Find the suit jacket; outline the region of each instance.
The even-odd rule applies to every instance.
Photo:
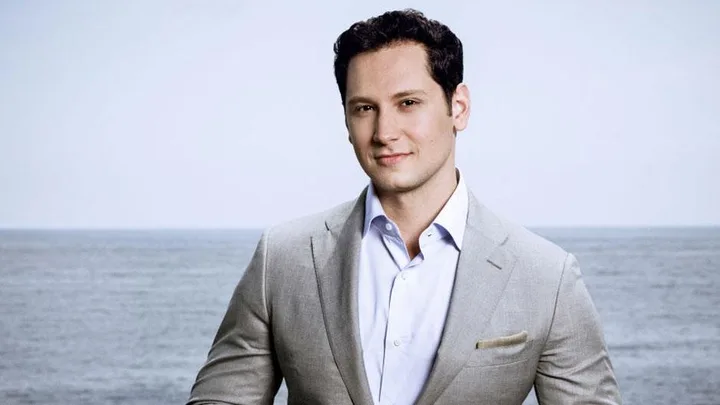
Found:
[[[470,195],[466,229],[447,317],[434,364],[417,404],[521,404],[534,385],[539,404],[619,404],[620,397],[598,317],[574,257],[555,245],[521,227],[497,217]],[[249,265],[236,288],[205,363],[197,376],[188,404],[271,404],[283,378],[287,383],[289,404],[373,404],[365,373],[358,324],[357,278],[366,189],[359,198],[321,214],[265,230]]]

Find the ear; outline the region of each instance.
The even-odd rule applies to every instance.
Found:
[[[469,90],[466,84],[460,83],[456,88],[452,100],[452,108],[451,112],[454,130],[458,132],[464,130],[467,126],[470,114],[471,103]]]

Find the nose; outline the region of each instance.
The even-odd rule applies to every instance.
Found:
[[[400,131],[397,118],[392,112],[384,111],[380,110],[376,115],[376,119],[373,138],[374,141],[381,144],[388,144],[398,139],[400,135]]]

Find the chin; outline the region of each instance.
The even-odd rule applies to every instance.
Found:
[[[416,188],[420,185],[418,179],[415,179],[409,176],[402,176],[397,174],[392,175],[378,176],[371,179],[376,189],[381,191],[398,193],[410,191]]]

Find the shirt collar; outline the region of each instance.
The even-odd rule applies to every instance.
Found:
[[[458,184],[455,190],[432,223],[439,226],[448,232],[455,243],[458,249],[461,249],[467,218],[468,210],[468,190],[463,177],[459,169],[456,169],[458,176]],[[368,187],[365,202],[365,215],[363,231],[363,238],[367,234],[374,219],[378,217],[382,217],[390,221],[385,212],[382,206],[371,182]]]

